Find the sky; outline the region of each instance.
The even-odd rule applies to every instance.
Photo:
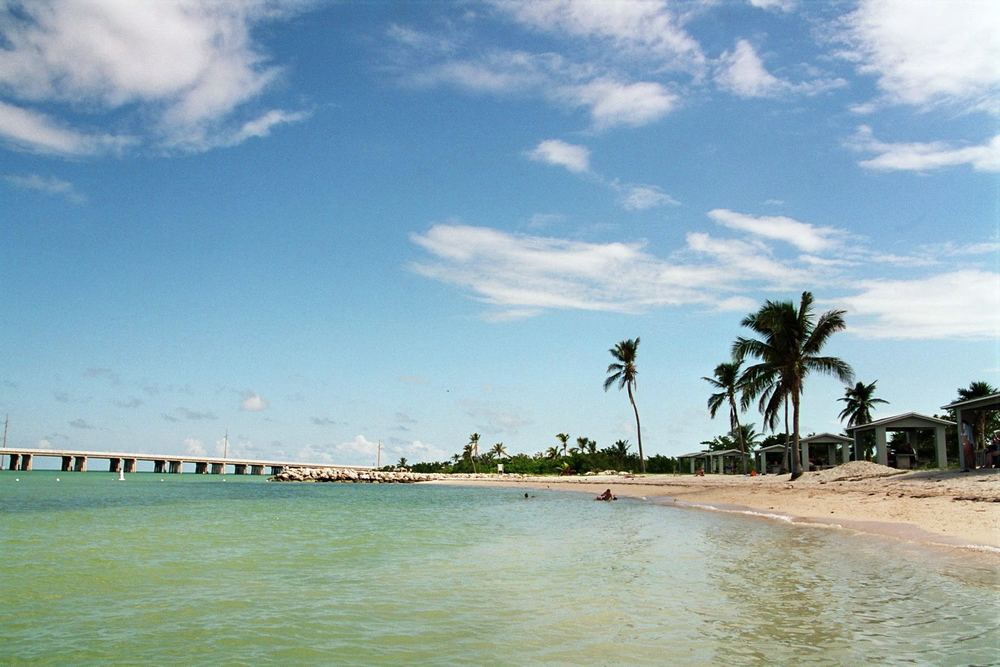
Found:
[[[606,445],[637,438],[626,392],[601,389],[615,343],[639,336],[637,397],[645,454],[676,456],[729,429],[726,414],[708,417],[706,376],[728,358],[742,319],[765,302],[814,293],[817,313],[843,308],[847,325],[824,349],[852,364],[858,380],[878,383],[879,417],[913,411],[932,415],[974,379],[1000,384],[1000,4],[993,2],[734,0],[599,2],[558,0],[434,3],[373,2],[6,0],[0,3],[0,414],[9,415],[9,446],[215,455],[228,432],[229,456],[371,465],[381,442],[382,462],[447,460],[477,431],[484,445],[502,442],[511,454],[544,451],[561,431]],[[810,375],[802,398],[802,433],[839,432],[844,385],[832,377]],[[741,417],[761,429],[758,412]]]

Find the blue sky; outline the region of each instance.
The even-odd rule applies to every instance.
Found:
[[[803,2],[779,0],[659,2],[327,3],[274,1],[129,3],[38,0],[0,3],[0,276],[4,313],[0,336],[0,411],[10,415],[10,445],[182,453],[216,452],[228,428],[231,455],[371,465],[379,440],[386,460],[441,460],[460,450],[473,430],[515,452],[540,452],[562,431],[606,444],[636,435],[626,395],[601,388],[614,343],[640,336],[638,400],[646,454],[684,454],[727,428],[725,417],[708,419],[706,374],[727,357],[741,319],[767,299],[793,299],[812,290],[819,311],[843,307],[849,327],[828,345],[891,403],[878,413],[934,412],[973,379],[1000,383],[1000,246],[998,231],[1000,5],[988,2]],[[842,385],[815,375],[806,381],[803,432],[837,431]]]

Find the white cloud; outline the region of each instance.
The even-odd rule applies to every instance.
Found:
[[[783,216],[754,216],[725,209],[713,209],[707,213],[712,220],[728,228],[746,232],[766,238],[785,242],[793,245],[806,252],[816,252],[830,249],[836,245],[837,230],[826,227],[818,227]]]
[[[846,39],[852,49],[848,56],[858,62],[861,73],[875,75],[879,86],[890,102],[921,106],[937,103],[950,103],[970,108],[1000,111],[996,95],[1000,80],[1000,5],[992,0],[965,0],[958,2],[914,2],[910,0],[862,0],[857,10],[848,16]]]
[[[846,144],[850,148],[861,152],[876,153],[874,157],[860,161],[859,165],[867,169],[883,171],[927,171],[949,167],[968,165],[977,171],[1000,171],[1000,134],[996,135],[985,144],[961,147],[941,141],[932,142],[888,143],[877,140],[869,126],[862,125]]]
[[[658,83],[652,82],[629,83],[606,78],[591,81],[585,84],[564,87],[557,95],[575,106],[581,106],[589,108],[593,124],[596,129],[604,129],[620,126],[636,127],[648,124],[659,119],[674,109],[680,98]]]
[[[538,30],[579,38],[611,41],[615,48],[608,51],[653,59],[660,63],[683,69],[696,70],[704,60],[699,44],[683,30],[665,2],[658,0],[623,2],[609,2],[589,0],[498,0],[495,5],[507,12],[518,22]]]
[[[51,449],[53,445],[51,441],[45,438],[41,438],[43,439],[38,440],[36,444],[36,448],[41,449]]]
[[[240,407],[242,411],[255,412],[263,411],[268,408],[269,402],[254,391],[248,391],[243,394]]]
[[[184,447],[184,453],[194,456],[204,457],[207,453],[201,440],[189,437],[184,439],[183,443]]]
[[[861,316],[861,322],[852,319],[849,330],[864,337],[898,339],[969,339],[1000,340],[1000,273],[977,270],[963,270],[910,280],[874,280],[861,282],[862,292],[839,299],[852,316]]]
[[[383,465],[392,464],[405,457],[409,463],[444,461],[449,459],[449,453],[439,447],[416,440],[410,442],[402,441],[393,443],[383,451]]]
[[[668,205],[673,206],[679,206],[679,202],[656,186],[650,185],[632,185],[623,187],[620,202],[623,208],[630,211],[645,210]]]
[[[690,234],[685,252],[692,259],[662,259],[649,254],[642,243],[590,243],[543,237],[509,234],[498,230],[453,224],[438,224],[423,234],[411,235],[411,239],[433,257],[411,267],[421,275],[463,288],[497,309],[488,316],[494,321],[530,317],[550,309],[566,309],[636,313],[656,307],[686,304],[711,304],[735,291],[745,291],[751,279],[769,285],[784,284],[804,278],[799,271],[774,260],[764,245],[713,239],[705,234]]]
[[[86,201],[85,197],[77,191],[73,184],[55,177],[46,177],[36,174],[19,175],[15,174],[7,174],[2,176],[3,180],[15,187],[22,189],[35,191],[50,195],[61,196],[74,203],[82,203]]]
[[[7,143],[19,148],[33,152],[71,156],[83,156],[118,151],[135,142],[129,137],[100,134],[88,134],[64,127],[44,114],[29,110],[0,101],[0,137]]]
[[[771,10],[776,10],[784,12],[789,12],[793,10],[796,4],[795,0],[748,0],[750,5],[760,9]]]
[[[526,154],[532,160],[563,167],[574,173],[583,173],[589,171],[589,151],[586,147],[567,143],[557,139],[543,140],[534,149]]]
[[[63,104],[95,114],[125,110],[156,121],[149,125],[156,139],[170,146],[199,149],[218,145],[217,133],[234,138],[240,134],[227,128],[236,109],[259,96],[281,74],[252,43],[251,28],[258,23],[280,17],[298,4],[249,0],[238,3],[193,3],[182,0],[161,0],[157,2],[122,2],[74,0],[40,1],[4,6],[0,10],[0,86],[12,97],[27,103]],[[73,130],[62,129],[34,113],[33,127],[22,115],[19,137],[10,137],[39,150],[74,155],[95,153],[94,138]]]
[[[847,85],[846,81],[840,78],[816,78],[808,81],[792,82],[775,76],[766,69],[763,62],[752,45],[747,40],[741,39],[736,42],[733,52],[726,51],[720,57],[716,66],[715,81],[723,88],[741,97],[750,98],[775,96],[788,93],[814,95]]]
[[[724,52],[719,60],[719,67],[715,77],[720,86],[742,97],[763,97],[776,94],[786,89],[785,83],[768,72],[753,47],[747,40],[739,39],[732,52]]]

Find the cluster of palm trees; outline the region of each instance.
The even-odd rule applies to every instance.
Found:
[[[503,442],[497,442],[488,450],[484,454],[480,454],[479,449],[479,443],[481,436],[478,432],[474,432],[469,436],[469,441],[463,448],[461,454],[455,454],[452,458],[453,463],[457,463],[463,460],[468,461],[472,466],[474,472],[478,472],[478,463],[483,463],[488,464],[501,459],[509,455]]]
[[[798,307],[791,301],[766,301],[756,313],[749,314],[740,323],[756,336],[738,336],[732,346],[730,360],[717,365],[712,376],[703,378],[719,391],[710,395],[707,405],[712,418],[725,404],[729,409],[731,433],[736,439],[745,471],[747,442],[738,415],[756,402],[766,428],[774,432],[784,416],[786,436],[786,460],[790,460],[793,480],[801,474],[798,456],[800,435],[800,406],[806,378],[812,372],[835,376],[846,384],[853,381],[853,371],[850,365],[837,357],[821,355],[822,349],[833,334],[845,328],[842,309],[827,311],[817,318],[813,311],[813,295],[808,291],[802,293]],[[747,360],[755,362],[743,367]]]

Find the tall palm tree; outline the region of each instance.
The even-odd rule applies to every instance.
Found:
[[[848,427],[858,426],[870,423],[872,420],[871,411],[876,404],[888,404],[888,401],[874,397],[877,380],[867,385],[862,382],[857,382],[853,387],[849,386],[845,387],[845,396],[837,400],[847,404],[839,415],[840,420],[847,420]]]
[[[583,453],[587,453],[590,440],[586,436],[581,436],[576,439],[576,445],[573,449],[573,451]]]
[[[491,455],[497,458],[502,458],[507,456],[507,451],[504,444],[501,442],[496,442],[489,451]]]
[[[792,410],[792,443],[791,458],[792,480],[800,476],[799,461],[800,431],[800,402],[806,376],[813,371],[835,376],[845,383],[853,382],[853,371],[849,364],[836,357],[819,355],[821,349],[833,334],[846,328],[842,310],[831,310],[815,319],[812,311],[813,295],[807,291],[802,293],[798,309],[791,301],[780,302],[768,301],[756,312],[745,317],[741,324],[758,334],[760,338],[738,337],[733,346],[733,358],[741,361],[751,356],[760,362],[747,368],[744,374],[749,396],[768,392],[767,413],[775,414],[781,401],[786,398],[790,401]]]
[[[711,419],[715,417],[719,409],[724,403],[729,405],[730,412],[730,430],[736,436],[741,454],[742,472],[746,474],[746,444],[744,440],[738,417],[738,411],[736,396],[738,392],[743,392],[744,384],[740,374],[741,361],[719,363],[714,370],[712,378],[706,377],[701,378],[710,383],[712,387],[721,390],[709,396],[707,404]]]
[[[558,447],[553,447],[548,448],[545,452],[545,457],[551,459],[555,459],[559,457],[559,453],[560,451]]]
[[[480,439],[480,433],[475,432],[470,435],[470,439],[468,445],[470,449],[470,457],[474,473],[477,473],[476,460],[479,454],[478,444]]]
[[[555,436],[560,443],[559,448],[564,456],[565,456],[567,449],[568,442],[570,435],[566,433],[559,433]]]
[[[606,372],[609,374],[604,383],[604,390],[608,391],[610,387],[617,383],[618,389],[627,388],[628,396],[634,411],[636,421],[640,472],[645,473],[645,466],[642,445],[639,415],[634,398],[634,391],[637,373],[636,364],[637,348],[641,339],[637,337],[619,342],[608,351],[616,361],[609,365]]]
[[[967,388],[957,388],[958,400],[963,401],[970,400],[987,396],[997,393],[998,389],[986,381],[972,381]],[[979,448],[985,447],[985,438],[987,418],[986,411],[980,410],[977,415],[976,422],[976,436]]]

